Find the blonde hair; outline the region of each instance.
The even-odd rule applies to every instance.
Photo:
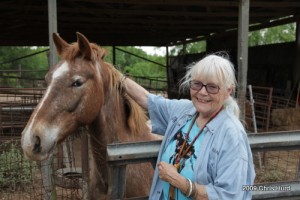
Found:
[[[235,88],[237,83],[235,76],[235,70],[233,64],[229,61],[227,53],[218,54],[214,54],[208,55],[196,63],[189,66],[185,76],[183,78],[180,87],[183,91],[189,89],[190,81],[199,76],[205,77],[208,79],[213,78],[217,78],[217,79],[224,90],[226,90],[231,87],[233,92],[232,92],[230,96],[225,100],[223,105],[225,109],[231,108],[236,116],[239,118],[240,110],[236,101],[234,97]]]

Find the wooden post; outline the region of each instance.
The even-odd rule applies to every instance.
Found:
[[[170,78],[168,78],[169,74],[168,76],[169,70],[168,72],[169,64],[169,47],[167,46],[165,46],[166,51],[165,56],[166,71],[167,85],[167,87],[165,92],[166,92],[167,97],[170,97],[168,96],[169,92],[169,83],[168,79]]]
[[[90,199],[89,194],[89,156],[89,140],[86,130],[83,135],[81,132],[81,148],[82,164],[82,184],[83,200],[88,200]],[[82,132],[85,129],[81,128],[80,131]]]
[[[52,165],[53,157],[52,155],[46,160],[41,162],[41,168],[42,174],[43,184],[45,191],[43,195],[43,199],[45,200],[52,199],[50,200],[55,200],[56,198],[56,188],[54,178],[53,167]],[[54,65],[58,61],[56,54],[54,50],[54,43],[52,39],[52,34],[53,32],[57,32],[57,15],[56,0],[48,0],[48,15],[49,35],[49,41],[50,51],[48,59],[49,59],[49,67]]]
[[[298,95],[299,95],[300,77],[300,22],[299,19],[296,23],[296,53],[295,58],[296,58],[293,71],[293,83],[292,81],[293,88],[294,88],[298,87],[297,93],[297,97],[295,98],[299,98]],[[296,105],[297,105],[298,108],[298,103],[299,99],[297,99]]]
[[[246,98],[247,82],[248,60],[248,43],[249,21],[249,0],[240,0],[239,7],[239,13],[238,34],[238,46],[237,52],[238,74],[238,81],[239,85],[238,86],[237,97],[239,106],[241,110],[240,116],[241,120],[245,121],[245,108]]]
[[[57,5],[56,0],[48,0],[48,16],[49,38],[49,45],[50,49],[49,56],[49,68],[51,67],[58,62],[58,58],[56,53],[56,49],[54,44],[52,36],[54,32],[57,32]]]
[[[126,165],[120,165],[118,166],[110,166],[110,168],[109,168],[111,176],[109,182],[109,190],[110,198],[113,199],[124,199],[125,195],[126,181],[125,175],[126,171]]]
[[[54,177],[52,162],[53,161],[53,157],[51,154],[47,160],[41,161],[41,167],[43,186],[44,190],[43,195],[43,200],[56,200],[56,193]]]

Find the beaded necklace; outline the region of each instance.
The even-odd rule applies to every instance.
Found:
[[[202,133],[205,128],[209,122],[215,118],[221,111],[224,108],[222,107],[213,115],[205,124],[202,129],[200,129],[198,133],[189,145],[188,143],[189,135],[191,130],[195,123],[199,115],[199,112],[196,113],[190,125],[187,133],[186,134],[185,139],[180,149],[180,150],[175,159],[175,161],[174,165],[177,170],[178,171],[180,167],[180,162],[183,157],[188,153],[190,149],[198,138]],[[170,200],[174,200],[175,198],[175,188],[170,183],[170,191],[169,189],[170,195]],[[185,146],[187,148],[184,150]]]

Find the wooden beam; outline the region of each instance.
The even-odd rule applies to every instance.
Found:
[[[249,29],[248,31],[249,25],[249,9],[250,5],[249,0],[240,0],[239,11],[238,35],[237,56],[238,71],[238,75],[237,98],[241,113],[240,112],[240,117],[242,121],[245,121],[245,108],[246,98],[247,82],[248,60],[248,35]]]
[[[49,38],[49,45],[50,49],[49,56],[49,68],[53,66],[58,62],[58,58],[56,53],[56,49],[52,38],[52,34],[55,32],[57,32],[57,7],[56,0],[48,0],[48,16]]]
[[[296,90],[299,86],[300,84],[300,21],[299,19],[296,23],[296,48],[295,63],[293,71],[293,81],[292,79],[293,86]]]

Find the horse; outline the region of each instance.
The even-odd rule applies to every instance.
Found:
[[[147,115],[143,109],[134,101],[129,97],[122,82],[123,74],[111,64],[103,60],[108,53],[97,44],[91,42],[82,34],[77,32],[77,42],[69,44],[56,33],[53,33],[53,38],[60,60],[57,64],[50,68],[45,78],[47,85],[44,95],[30,117],[22,133],[21,144],[25,156],[32,160],[45,160],[52,154],[56,146],[80,127],[85,125],[89,131],[88,137],[89,139],[89,194],[91,199],[109,199],[109,181],[110,173],[106,159],[106,145],[115,142],[127,142],[156,140],[160,138],[151,132],[151,128],[147,124]],[[132,197],[148,195],[152,180],[153,168],[151,163],[135,165],[126,169],[126,197]]]

